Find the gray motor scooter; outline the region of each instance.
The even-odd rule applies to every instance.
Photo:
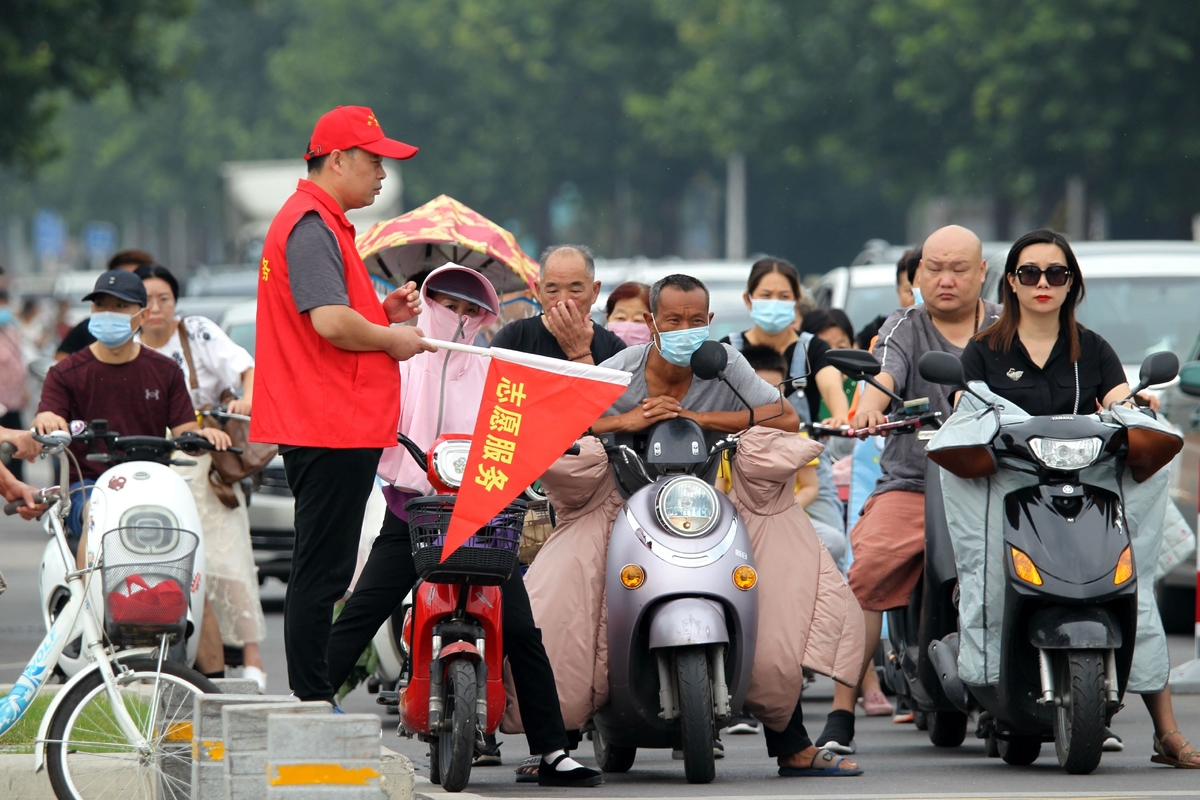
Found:
[[[741,709],[749,681],[758,622],[757,579],[749,536],[733,504],[710,484],[722,452],[735,458],[737,435],[728,435],[709,448],[699,424],[679,418],[660,422],[638,438],[609,435],[601,437],[626,503],[618,516],[609,541],[606,584],[609,699],[594,717],[593,745],[600,768],[606,772],[626,772],[633,766],[637,748],[681,748],[687,781],[709,783],[716,777],[713,747],[717,731],[728,724]],[[692,358],[692,369],[697,379],[723,379],[728,355],[720,344],[707,341]]]

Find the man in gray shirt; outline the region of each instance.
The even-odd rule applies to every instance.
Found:
[[[970,338],[1000,317],[1001,306],[979,299],[986,268],[980,240],[968,229],[950,225],[932,233],[924,244],[914,283],[920,290],[925,303],[895,311],[884,323],[873,351],[882,364],[878,381],[905,399],[928,397],[932,409],[947,418],[952,410],[946,387],[926,382],[918,373],[917,363],[925,351],[942,351],[960,355]],[[880,460],[882,475],[850,535],[854,559],[848,575],[849,584],[864,611],[866,623],[865,669],[874,653],[881,634],[883,611],[906,605],[924,567],[924,498],[925,444],[912,435],[889,437]],[[818,744],[840,753],[854,753],[854,708],[859,690],[836,684],[833,708]],[[861,398],[852,426],[875,432],[893,401],[883,392],[868,386]]]

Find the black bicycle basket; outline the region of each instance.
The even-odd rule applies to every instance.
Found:
[[[411,499],[406,503],[414,561],[417,572],[423,580],[433,583],[451,583],[489,585],[500,585],[517,568],[520,543],[527,507],[524,500],[515,500],[450,555],[445,562],[441,562],[443,546],[456,500],[455,495],[435,495]]]

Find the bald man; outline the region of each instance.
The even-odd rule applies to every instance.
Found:
[[[894,312],[882,326],[873,352],[883,366],[878,381],[905,399],[928,397],[932,408],[948,418],[952,411],[946,387],[925,382],[918,373],[917,362],[926,351],[939,350],[959,356],[973,335],[1000,317],[1001,306],[979,299],[986,268],[979,237],[962,226],[947,226],[932,233],[925,242],[913,282],[920,291],[924,302]],[[881,634],[883,611],[906,605],[924,567],[924,509],[925,443],[910,435],[889,438],[879,461],[883,473],[851,534],[854,561],[847,576],[866,618],[865,670],[873,655]],[[843,754],[854,753],[854,707],[858,690],[836,684],[833,709],[816,744]],[[869,385],[861,398],[852,427],[870,429],[885,421],[892,399]]]

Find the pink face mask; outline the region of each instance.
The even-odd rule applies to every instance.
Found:
[[[614,321],[607,324],[608,329],[630,346],[645,344],[650,341],[650,331],[648,326],[643,323],[628,321]]]

